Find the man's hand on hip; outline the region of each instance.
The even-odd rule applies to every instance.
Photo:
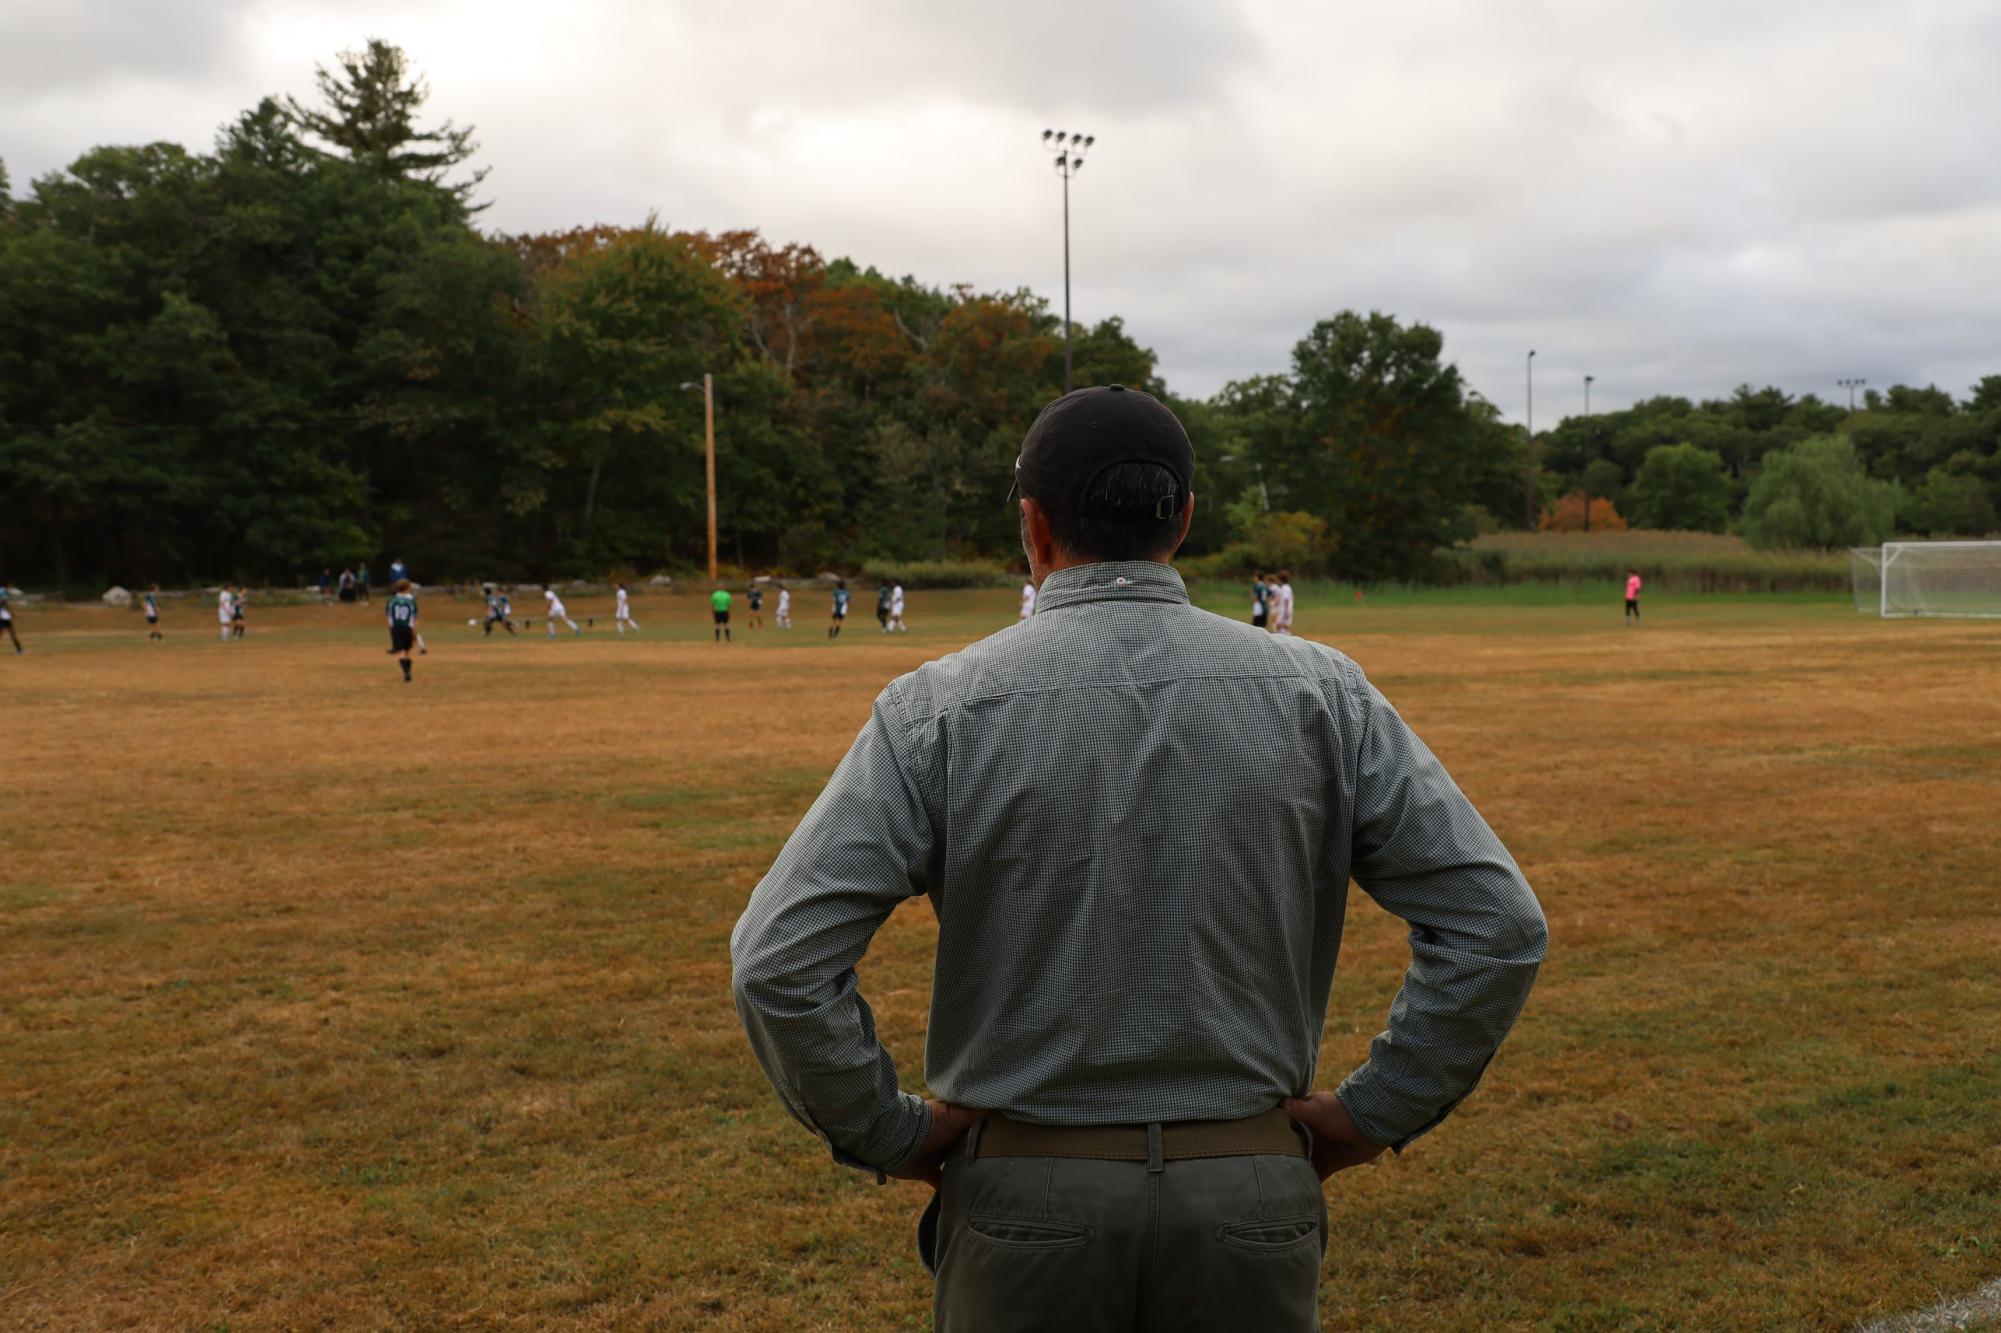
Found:
[[[949,1149],[977,1123],[983,1112],[933,1099],[927,1102],[931,1112],[931,1128],[915,1156],[903,1167],[885,1172],[891,1177],[924,1181],[936,1188],[940,1185],[942,1162]]]
[[[1337,1096],[1332,1091],[1320,1091],[1303,1098],[1289,1098],[1281,1103],[1282,1109],[1295,1121],[1308,1127],[1313,1135],[1312,1165],[1322,1182],[1338,1171],[1367,1163],[1385,1151],[1386,1145],[1376,1143],[1364,1137]]]

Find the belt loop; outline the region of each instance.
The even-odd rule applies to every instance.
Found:
[[[987,1117],[983,1116],[975,1122],[967,1135],[965,1161],[970,1164],[977,1160],[978,1145]]]
[[[1160,1122],[1151,1122],[1146,1126],[1148,1147],[1147,1169],[1149,1173],[1161,1173],[1164,1169],[1163,1127]]]

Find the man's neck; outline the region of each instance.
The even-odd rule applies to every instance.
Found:
[[[1068,569],[1097,564],[1112,563],[1100,558],[1078,556],[1066,551],[1053,556],[1050,564],[1031,567],[1031,575],[1034,585],[1039,589],[1050,575]],[[1143,558],[1131,563],[1153,563],[1172,569],[1172,559]]]

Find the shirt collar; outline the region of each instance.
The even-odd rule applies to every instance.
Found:
[[[1034,609],[1034,614],[1095,601],[1118,600],[1189,603],[1184,581],[1171,566],[1152,561],[1115,561],[1068,567],[1049,574],[1039,589]]]

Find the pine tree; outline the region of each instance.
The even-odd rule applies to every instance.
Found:
[[[442,187],[447,172],[472,157],[478,148],[471,127],[458,128],[449,120],[434,128],[419,128],[416,115],[430,93],[429,87],[411,73],[408,58],[399,46],[371,37],[363,51],[343,51],[337,58],[338,70],[316,66],[316,81],[327,109],[311,109],[288,97],[288,112],[297,125],[383,177],[418,179]],[[464,203],[487,173],[482,167],[467,180],[446,187]]]

